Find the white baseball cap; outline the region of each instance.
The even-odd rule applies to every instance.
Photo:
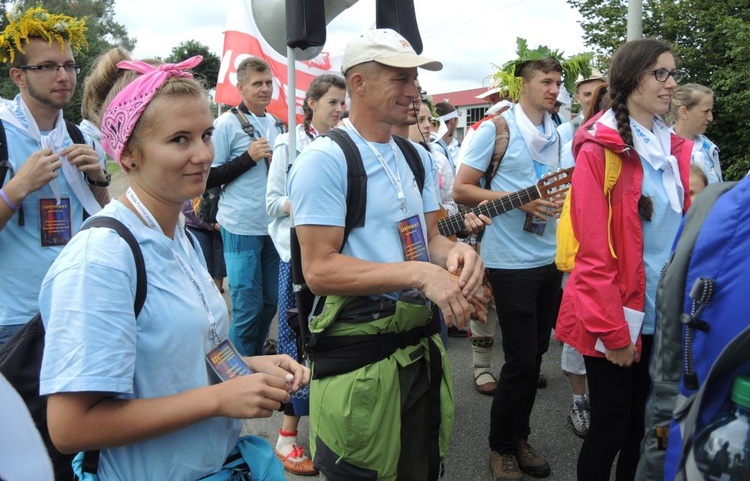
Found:
[[[561,87],[556,101],[564,105],[570,105],[571,103],[571,99],[570,95],[566,89],[562,85]]]
[[[500,93],[501,89],[500,87],[490,87],[488,90],[476,96],[475,97],[475,98],[480,99],[484,99],[488,97],[493,94]]]
[[[343,74],[352,67],[364,63],[373,61],[388,66],[400,68],[411,68],[418,67],[433,71],[440,71],[443,66],[441,62],[417,55],[410,43],[402,36],[391,29],[373,29],[365,32],[361,35],[352,39],[347,46],[344,53],[341,69]]]
[[[575,87],[577,87],[581,84],[586,82],[593,81],[597,80],[607,82],[607,77],[603,75],[600,71],[596,69],[592,69],[590,77],[585,78],[580,74],[575,83]]]

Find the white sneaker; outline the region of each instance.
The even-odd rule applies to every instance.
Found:
[[[583,401],[584,402],[577,402],[572,405],[570,411],[568,418],[568,422],[573,426],[574,433],[580,437],[585,437],[588,433],[590,422],[590,409],[587,402]]]

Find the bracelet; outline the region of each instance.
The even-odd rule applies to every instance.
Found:
[[[89,184],[98,187],[105,188],[109,186],[111,182],[111,174],[105,172],[105,179],[102,181],[97,181],[93,180],[86,175],[84,174],[85,177],[88,183]]]
[[[14,203],[2,188],[0,188],[0,196],[9,208],[14,211],[18,211],[20,210],[20,206]]]

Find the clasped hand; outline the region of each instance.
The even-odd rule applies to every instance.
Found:
[[[287,355],[274,355],[270,356],[259,356],[243,358],[254,373],[250,375],[238,377],[215,386],[221,391],[219,398],[221,415],[234,418],[250,418],[269,417],[284,403],[289,402],[290,394],[295,392],[310,382],[310,369],[300,364]]]
[[[460,328],[466,326],[471,316],[473,309],[469,301],[477,292],[482,284],[484,273],[484,266],[482,260],[473,248],[463,243],[455,243],[449,252],[446,261],[446,270],[430,264],[425,264],[431,268],[435,267],[434,271],[425,276],[421,289],[429,299],[436,303],[443,313],[447,325],[455,325]],[[460,266],[462,270],[458,278],[453,274]]]

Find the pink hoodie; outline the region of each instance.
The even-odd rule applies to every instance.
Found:
[[[643,172],[639,156],[633,149],[626,146],[616,130],[597,122],[603,111],[577,130],[573,143],[573,150],[576,166],[572,179],[571,218],[574,233],[580,244],[576,255],[575,266],[566,285],[555,331],[556,338],[574,347],[583,355],[604,357],[594,349],[597,338],[601,339],[607,349],[613,350],[625,347],[631,342],[623,311],[623,306],[643,313],[646,280],[643,259],[643,234],[638,209],[638,202],[641,195]],[[612,242],[617,259],[612,258],[609,248],[607,231],[609,208],[603,193],[605,161],[604,147],[622,156],[622,170],[611,194],[612,220]],[[684,213],[690,207],[689,170],[692,142],[671,134],[671,149],[678,161],[681,182],[684,188]]]

